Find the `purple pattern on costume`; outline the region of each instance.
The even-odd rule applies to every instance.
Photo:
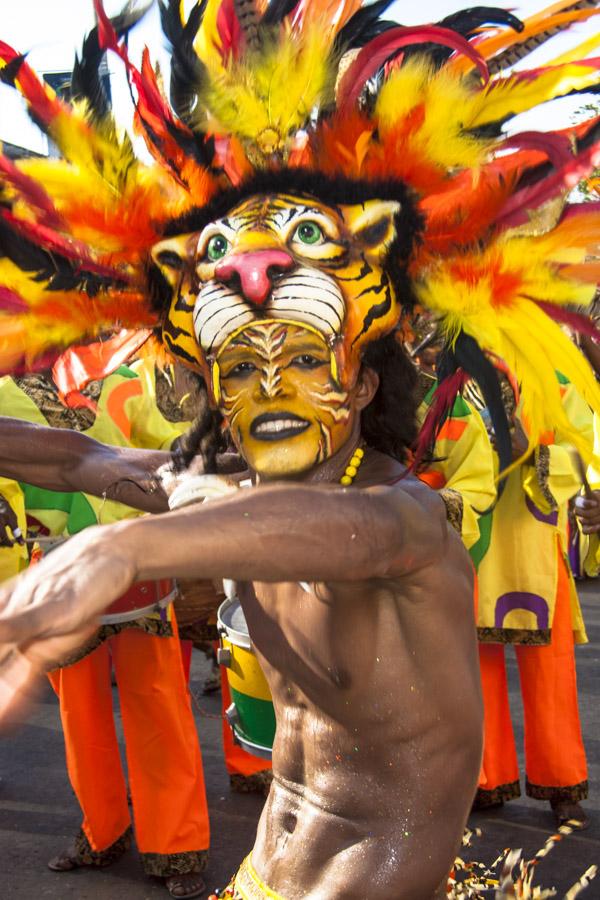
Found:
[[[549,621],[549,611],[547,602],[540,596],[529,592],[517,592],[509,592],[500,596],[496,602],[495,611],[495,628],[502,628],[506,616],[511,612],[518,609],[522,609],[535,614],[537,621],[537,629],[544,630],[548,629]]]
[[[569,541],[569,545],[568,554],[570,566],[573,574],[575,578],[581,578],[583,574],[583,568],[580,556],[580,537],[578,531],[571,531]]]
[[[548,514],[543,514],[536,505],[532,501],[526,494],[525,499],[526,505],[528,509],[537,521],[556,526],[558,522],[558,510],[555,510]]]

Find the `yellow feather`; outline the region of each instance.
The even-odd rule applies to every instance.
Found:
[[[582,90],[600,82],[600,74],[596,66],[581,64],[568,63],[547,71],[542,71],[534,78],[519,81],[514,77],[493,82],[479,94],[479,108],[464,116],[465,127],[476,127],[488,123],[502,120],[508,117],[528,110],[555,97],[564,95],[572,90]]]
[[[474,338],[481,347],[500,356],[515,374],[521,386],[524,412],[527,418],[531,445],[535,445],[544,432],[557,429],[588,462],[592,459],[592,447],[569,423],[563,410],[555,371],[562,371],[593,409],[600,414],[600,388],[587,361],[561,329],[533,300],[537,299],[561,305],[568,303],[585,304],[593,298],[594,286],[563,278],[558,270],[545,260],[544,240],[528,239],[499,240],[481,255],[477,253],[443,261],[424,276],[417,289],[420,302],[438,316],[450,341],[462,330]],[[512,293],[498,296],[496,288],[504,277],[512,274],[520,275]]]
[[[477,167],[487,158],[492,142],[475,138],[465,132],[465,124],[480,101],[478,88],[468,81],[443,68],[436,71],[426,59],[418,57],[410,60],[390,77],[381,89],[376,106],[376,115],[382,136],[414,111],[419,111],[420,117],[410,131],[411,151],[419,150],[426,160],[451,170],[457,167]]]
[[[262,141],[273,142],[272,150],[280,149],[287,136],[305,124],[315,107],[331,98],[333,78],[327,61],[329,46],[318,27],[305,30],[300,38],[284,34],[280,40],[265,47],[258,53],[247,56],[242,64],[231,63],[227,69],[213,75],[210,84],[199,93],[201,104],[206,104],[218,128],[243,139],[257,141],[260,147]],[[198,127],[206,127],[206,123],[198,122]]]
[[[217,27],[217,17],[222,0],[207,0],[205,7],[201,25],[194,41],[194,48],[198,56],[211,71],[215,73],[223,71],[223,67],[220,54],[221,42]]]
[[[568,51],[549,61],[545,64],[555,66],[573,62],[582,59],[588,58],[593,51],[600,45],[600,30],[598,33],[594,34],[586,40],[580,43],[575,47]]]

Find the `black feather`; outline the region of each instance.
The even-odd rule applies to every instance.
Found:
[[[179,0],[168,0],[167,5],[160,1],[159,7],[163,32],[170,44],[172,53],[170,91],[171,104],[181,120],[188,125],[192,114],[198,91],[206,77],[206,68],[196,53],[194,43],[198,31],[201,25],[208,0],[201,0],[194,5],[184,26],[181,20]]]
[[[440,381],[460,367],[478,384],[486,404],[494,431],[501,472],[512,464],[512,445],[510,431],[510,425],[504,405],[500,383],[497,371],[474,339],[461,331],[452,347],[446,346],[438,361],[438,376]],[[499,486],[499,494],[502,489],[502,482]]]
[[[12,87],[15,87],[15,82],[21,67],[26,58],[26,54],[21,54],[12,60],[0,70],[0,81]]]
[[[98,119],[105,119],[110,111],[110,105],[100,77],[99,70],[105,51],[99,47],[98,28],[94,27],[84,40],[80,57],[76,55],[71,77],[70,96],[72,100],[87,99],[93,118]],[[151,5],[151,0],[143,6],[136,7],[130,1],[117,16],[111,18],[111,22],[118,36],[121,37],[137,24],[146,13]]]
[[[379,20],[381,16],[394,0],[375,0],[377,1],[358,10],[348,21],[339,32],[336,37],[334,45],[334,52],[344,52],[348,50],[361,47],[385,31],[398,26],[397,22]]]
[[[465,9],[449,15],[440,20],[436,25],[450,30],[468,39],[474,36],[481,27],[485,25],[504,26],[509,27],[518,32],[522,31],[524,27],[522,21],[508,11],[495,7],[479,6]],[[435,67],[441,67],[451,55],[453,51],[437,44],[422,44],[417,47],[408,49],[404,54],[405,59],[416,54],[426,54]]]
[[[510,27],[517,32],[523,31],[524,25],[522,21],[507,10],[498,7],[478,6],[452,13],[436,23],[441,27],[450,29],[464,36],[471,36],[477,30],[485,25],[502,26]]]
[[[84,265],[80,266],[56,252],[47,250],[15,232],[8,223],[0,218],[0,256],[9,259],[21,270],[30,274],[33,281],[40,282],[47,282],[46,289],[50,291],[60,291],[83,290],[92,298],[104,290],[126,286],[127,281],[102,275],[86,270]]]
[[[294,9],[300,0],[273,0],[269,4],[261,20],[261,26],[271,27],[280,24]]]

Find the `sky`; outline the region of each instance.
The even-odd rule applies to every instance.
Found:
[[[0,0],[0,38],[21,52],[27,51],[29,64],[40,73],[69,71],[83,37],[94,25],[92,0]],[[47,153],[47,139],[31,124],[15,91],[0,84],[0,141],[7,141],[41,153]],[[399,0],[390,7],[386,17],[408,25],[437,21],[449,13],[471,5],[467,0],[424,0],[420,4]],[[168,58],[159,24],[158,9],[155,5],[130,35],[129,50],[132,61],[138,64],[144,45],[149,46],[152,60],[158,60],[164,73],[168,71]],[[546,105],[534,113],[519,117],[515,124],[518,130],[527,129],[544,130],[568,125],[574,110],[585,102],[580,98],[567,98]],[[527,58],[527,67],[534,67],[583,40],[596,30],[597,24],[593,18],[551,41],[552,50],[541,48]],[[119,68],[121,64],[109,53],[114,110],[117,121],[126,126],[131,120],[131,108],[128,90]],[[548,5],[548,0],[524,0],[510,7],[518,16],[530,15]],[[105,9],[112,16],[124,6],[124,0],[105,0]],[[136,140],[136,150],[144,157],[146,152]]]

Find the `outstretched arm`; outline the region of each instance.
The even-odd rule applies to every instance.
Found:
[[[395,486],[342,491],[337,486],[301,484],[279,485],[241,491],[225,499],[164,516],[157,520],[134,520],[120,524],[119,541],[132,562],[138,579],[153,579],[165,576],[215,578],[224,577],[245,581],[350,581],[381,577],[395,577],[426,564],[447,537],[443,502],[427,488],[417,485],[408,490]]]
[[[212,578],[217,577],[261,581],[357,581],[372,578],[393,578],[424,566],[444,551],[448,533],[442,501],[425,486],[341,490],[336,487],[303,485],[280,485],[241,491],[232,497],[157,517],[149,517],[83,531],[18,578],[0,588],[0,668],[0,720],[6,720],[26,696],[38,674],[74,650],[94,625],[98,614],[137,580],[167,576]]]
[[[373,578],[394,578],[424,566],[442,553],[448,534],[443,502],[424,485],[343,490],[329,485],[278,485],[238,491],[232,496],[179,510],[159,517],[146,517],[85,530],[14,582],[0,588],[0,641],[20,643],[45,635],[56,635],[86,625],[135,581],[167,577],[230,578],[236,580],[276,582],[291,581],[360,581]]]
[[[0,417],[0,475],[48,489],[62,491],[80,491],[118,501],[148,512],[162,512],[168,508],[167,499],[161,485],[156,479],[156,470],[170,460],[170,453],[162,451],[149,451],[115,447],[102,444],[78,432],[47,427],[7,417]]]

